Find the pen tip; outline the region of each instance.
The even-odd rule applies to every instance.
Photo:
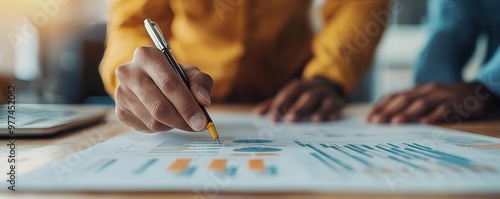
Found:
[[[218,137],[217,139],[218,142],[221,146],[221,143]]]

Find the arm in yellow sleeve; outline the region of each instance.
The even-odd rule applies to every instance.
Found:
[[[109,16],[106,43],[106,50],[99,69],[105,88],[109,95],[113,96],[118,84],[118,81],[115,75],[115,71],[118,66],[132,60],[135,49],[141,46],[154,46],[147,32],[144,27],[143,19],[150,18],[158,23],[163,31],[167,40],[170,36],[170,26],[173,15],[167,0],[112,0],[109,12]]]
[[[341,87],[344,94],[349,94],[358,81],[367,70],[371,64],[376,46],[379,41],[386,26],[390,13],[387,0],[330,0],[325,3],[323,14],[324,27],[318,35],[314,38],[312,46],[313,57],[306,66],[303,75],[304,79],[310,79],[316,77],[321,77],[326,78]]]

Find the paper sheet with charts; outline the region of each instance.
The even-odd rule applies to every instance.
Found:
[[[151,134],[132,131],[120,134],[100,144],[58,160],[19,176],[18,190],[109,191],[149,191],[160,190],[193,191],[200,193],[230,191],[287,192],[294,191],[388,192],[500,192],[500,139],[435,127],[415,124],[395,126],[366,124],[361,118],[348,118],[334,122],[319,124],[304,123],[295,125],[280,123],[272,123],[264,118],[258,118],[248,114],[214,113],[212,115],[220,133],[222,145],[213,140],[207,132],[191,133],[176,130]]]

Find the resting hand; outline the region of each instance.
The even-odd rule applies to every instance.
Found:
[[[309,119],[314,122],[329,121],[339,119],[341,116],[341,110],[345,103],[345,101],[327,80],[319,79],[315,79],[311,80],[295,80],[286,85],[275,97],[260,104],[254,108],[254,113],[260,115],[269,114],[273,121],[278,121],[283,119],[288,122],[296,122]]]
[[[419,86],[411,90],[391,95],[385,97],[377,103],[367,116],[367,121],[375,123],[403,123],[415,121],[426,123],[445,121],[449,121],[457,116],[463,119],[480,117],[485,115],[488,109],[497,98],[485,87],[479,83],[474,82],[472,83],[463,83],[445,84],[433,83]]]

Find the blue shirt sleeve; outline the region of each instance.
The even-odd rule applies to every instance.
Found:
[[[474,51],[480,28],[476,22],[477,18],[478,6],[476,1],[464,0],[428,0],[428,40],[415,65],[416,71],[415,79],[417,84],[422,84],[432,82],[441,82],[445,83],[456,82],[462,82],[462,70]]]
[[[496,50],[493,56],[483,67],[479,72],[475,80],[480,82],[484,85],[499,98],[500,98],[500,45]]]

